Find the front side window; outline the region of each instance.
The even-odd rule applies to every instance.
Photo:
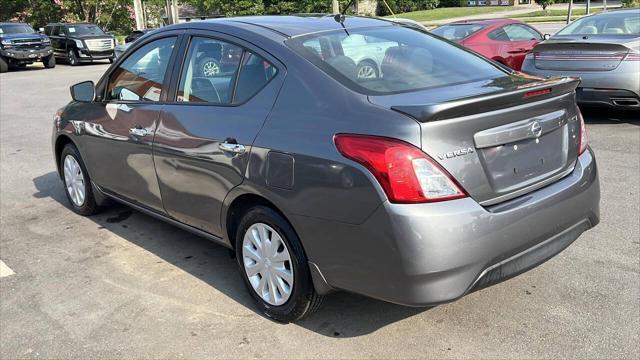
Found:
[[[345,85],[356,91],[366,94],[379,95],[418,90],[428,88],[501,77],[507,74],[481,57],[452,45],[429,34],[402,27],[396,26],[350,30],[316,33],[287,40],[287,44],[296,52]],[[365,61],[374,61],[380,71],[376,76],[366,77],[358,76],[358,67]],[[352,36],[363,36],[370,40],[371,44],[355,47],[348,46]]]
[[[541,40],[542,38],[539,33],[532,29],[527,26],[518,24],[511,24],[513,25],[508,25],[503,28],[508,37],[510,41],[520,41]]]
[[[640,35],[640,10],[634,9],[635,10],[620,11],[591,16],[582,18],[574,22],[558,32],[557,35],[611,35],[636,36]]]
[[[176,37],[169,37],[150,42],[134,52],[122,62],[118,68],[113,72],[110,78],[107,90],[109,99],[128,101],[159,101],[168,64],[176,41]]]
[[[191,41],[183,67],[178,89],[177,102],[194,102],[216,104],[226,104],[243,102],[252,96],[264,86],[275,74],[275,67],[264,59],[236,45],[215,39],[200,37],[194,37]]]
[[[456,24],[452,25],[444,25],[432,30],[432,33],[438,35],[447,39],[451,41],[458,41],[466,38],[484,28],[484,25],[474,24]]]

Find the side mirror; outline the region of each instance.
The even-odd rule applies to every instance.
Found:
[[[93,81],[85,81],[71,86],[70,91],[71,91],[71,95],[74,101],[83,102],[92,102],[95,97],[95,86]]]
[[[544,40],[549,40],[551,36],[550,34],[544,34],[543,36]]]

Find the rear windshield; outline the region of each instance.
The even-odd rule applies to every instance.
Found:
[[[462,40],[484,28],[484,25],[474,24],[451,24],[449,25],[444,25],[436,28],[432,30],[432,34],[433,33],[440,36],[452,41]]]
[[[625,11],[615,12],[592,16],[583,18],[574,22],[557,33],[557,35],[629,35],[636,36],[640,35],[640,11]]]
[[[105,35],[101,28],[96,25],[75,25],[71,26],[67,26],[67,30],[70,36],[71,35]]]
[[[311,34],[290,39],[286,43],[296,52],[351,89],[367,95],[380,95],[411,91],[433,87],[474,81],[505,76],[504,72],[482,58],[428,34],[399,26],[357,29],[347,31],[341,30]]]
[[[0,34],[15,34],[26,33],[28,34],[35,33],[34,29],[27,25],[19,24],[12,25],[14,24],[10,25],[0,25]]]

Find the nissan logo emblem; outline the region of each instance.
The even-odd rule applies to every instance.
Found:
[[[532,123],[531,127],[531,131],[533,135],[535,138],[539,138],[542,133],[542,128],[538,121],[536,121]]]

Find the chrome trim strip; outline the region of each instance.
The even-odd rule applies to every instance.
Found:
[[[534,139],[563,126],[569,121],[566,115],[566,110],[562,109],[549,113],[512,123],[484,130],[474,134],[474,140],[476,148],[479,149],[498,146],[526,139]]]

